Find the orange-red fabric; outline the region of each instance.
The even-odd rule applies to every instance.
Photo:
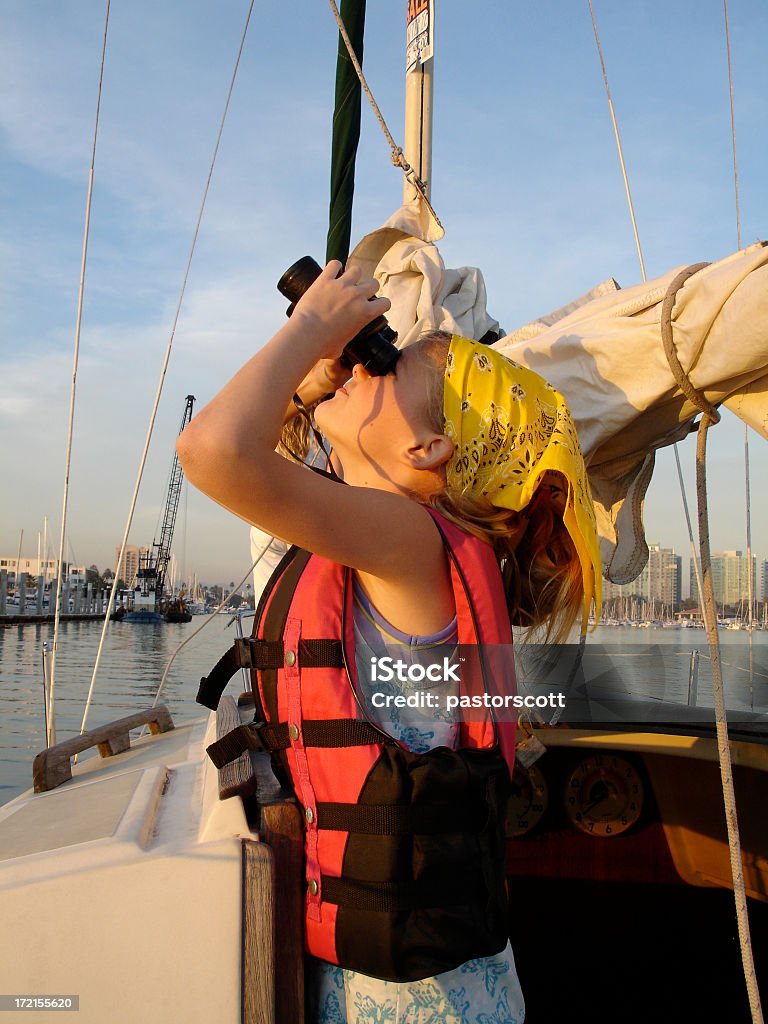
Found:
[[[366,779],[380,755],[383,744],[330,748],[304,746],[302,721],[362,717],[351,685],[343,668],[313,668],[302,671],[299,657],[294,665],[277,670],[277,720],[297,726],[298,734],[285,752],[288,768],[306,822],[305,847],[306,859],[305,938],[308,953],[329,962],[338,963],[335,943],[336,905],[322,901],[321,875],[341,877],[348,832],[318,829],[316,819],[307,822],[306,811],[321,802],[357,803]],[[466,533],[430,509],[443,534],[451,565],[451,578],[456,606],[459,645],[506,645],[512,642],[500,571],[490,545]],[[345,567],[313,554],[299,579],[290,606],[283,635],[284,651],[298,651],[301,638],[341,638],[344,642],[347,663],[354,674],[355,666],[351,579]],[[463,722],[460,731],[461,746],[488,749],[495,745],[494,724],[490,718],[484,722]],[[495,725],[501,750],[512,774],[514,759],[515,722]],[[261,701],[268,715],[271,702],[260,673]],[[514,686],[514,677],[507,684],[507,691]],[[263,636],[263,614],[258,636]]]

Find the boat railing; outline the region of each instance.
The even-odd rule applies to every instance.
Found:
[[[151,733],[156,734],[171,731],[174,726],[169,710],[165,705],[159,705],[154,708],[138,712],[81,734],[44,749],[35,758],[33,764],[33,784],[35,793],[46,792],[53,789],[72,778],[71,757],[97,746],[102,757],[109,757],[130,749],[130,730],[148,725]]]

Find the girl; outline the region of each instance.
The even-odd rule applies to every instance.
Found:
[[[377,283],[333,261],[300,300],[290,320],[190,423],[177,444],[182,465],[192,483],[243,519],[298,546],[269,584],[257,641],[270,652],[258,681],[264,714],[258,743],[274,751],[291,780],[306,818],[306,945],[313,957],[317,1021],[463,1022],[522,1021],[525,1013],[505,925],[503,813],[513,758],[514,723],[460,722],[447,712],[444,696],[460,675],[463,691],[489,687],[482,645],[511,645],[510,623],[542,629],[549,640],[563,639],[581,613],[583,626],[594,594],[599,558],[591,501],[573,424],[563,399],[537,375],[470,340],[434,333],[403,350],[393,372],[374,378],[358,363],[348,381],[337,359],[346,343],[390,305],[376,295]],[[277,455],[283,425],[295,414],[292,395],[308,405],[336,387],[334,397],[316,406],[316,423],[333,445],[334,466],[346,487]],[[392,652],[405,668],[381,686],[367,669]],[[476,659],[456,656],[470,648],[480,653]]]

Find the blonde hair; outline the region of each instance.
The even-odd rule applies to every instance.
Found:
[[[297,462],[304,462],[308,454],[312,440],[312,430],[311,421],[297,410],[297,414],[283,425],[277,450],[283,456]],[[307,412],[313,417],[315,408],[319,404],[319,400],[307,407]]]
[[[447,486],[430,496],[429,503],[445,517],[467,532],[490,543],[499,561],[511,624],[527,629],[527,638],[547,643],[563,643],[581,615],[584,596],[581,565],[576,548],[546,487],[540,487],[527,507],[521,512],[495,508],[487,500],[450,491]],[[444,432],[443,396],[445,365],[452,335],[441,331],[433,331],[421,337],[414,345],[433,372],[428,398],[428,414],[432,427],[439,432]]]

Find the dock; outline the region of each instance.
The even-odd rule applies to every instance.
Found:
[[[54,623],[54,614],[44,614],[40,615],[34,614],[5,614],[0,616],[0,626],[26,625]],[[103,613],[68,613],[60,615],[60,622],[89,621],[102,621],[104,617]],[[119,621],[122,617],[122,612],[113,612],[110,619]]]

